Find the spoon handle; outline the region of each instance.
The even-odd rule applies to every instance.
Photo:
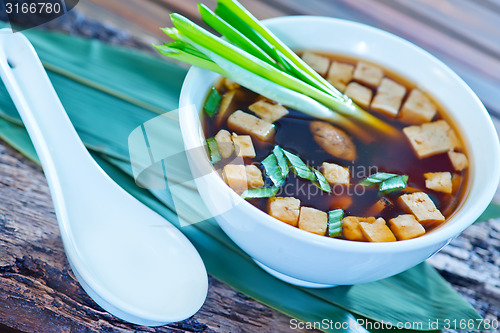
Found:
[[[50,184],[59,184],[59,179],[73,179],[81,177],[80,171],[96,169],[87,167],[89,163],[95,163],[84,146],[65,111],[31,43],[21,33],[14,33],[9,29],[0,29],[0,75],[26,127]],[[51,189],[52,195],[57,195],[52,187]]]

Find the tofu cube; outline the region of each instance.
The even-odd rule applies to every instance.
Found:
[[[247,180],[247,187],[250,188],[254,188],[263,187],[264,183],[262,173],[260,169],[257,166],[253,165],[246,165],[245,168]]]
[[[227,185],[239,194],[243,193],[244,191],[248,189],[247,180],[246,169],[244,165],[239,165],[227,164],[223,169],[223,178]]]
[[[415,152],[420,159],[449,151],[456,147],[459,142],[454,131],[444,119],[429,123],[425,123],[419,126],[415,125],[403,128],[403,131],[410,142]]]
[[[215,139],[218,145],[219,150],[221,155],[223,158],[227,158],[231,156],[234,151],[234,145],[232,140],[231,135],[227,130],[222,129],[215,135]]]
[[[377,218],[374,222],[370,223],[366,222],[360,222],[360,227],[363,234],[369,242],[391,242],[396,241],[395,236],[386,224],[385,220],[382,218]]]
[[[216,119],[218,124],[221,125],[222,121],[224,121],[227,117],[228,116],[230,111],[231,111],[231,107],[230,107],[233,102],[234,97],[236,93],[236,90],[233,90],[226,92],[222,97],[218,112],[216,115]]]
[[[310,67],[323,76],[327,73],[330,63],[330,62],[329,58],[322,56],[316,54],[311,52],[304,52],[302,55],[302,60],[307,63]]]
[[[301,207],[299,216],[298,227],[303,230],[316,234],[324,236],[326,234],[327,226],[327,213],[313,208],[307,207]]]
[[[234,148],[237,156],[244,157],[252,157],[252,158],[256,156],[255,150],[253,145],[251,137],[248,135],[238,135],[234,133],[233,132],[232,139],[232,140],[234,144]]]
[[[389,199],[388,199],[384,197],[381,197],[378,201],[369,208],[368,209],[366,212],[367,215],[377,216],[378,215],[387,207],[393,204],[392,203]]]
[[[264,100],[260,100],[249,106],[249,110],[253,112],[262,119],[270,123],[273,123],[278,120],[287,115],[289,112],[285,107],[279,104],[273,104],[268,102]]]
[[[237,83],[227,78],[224,78],[224,82],[223,82],[225,87],[229,90],[234,90],[240,87],[241,86]]]
[[[456,171],[461,171],[467,168],[468,166],[468,160],[465,154],[450,151],[449,153],[448,151],[448,156],[453,166]]]
[[[334,184],[349,185],[350,183],[350,174],[348,169],[336,164],[324,162],[322,165],[321,170],[323,174],[327,180],[330,184]]]
[[[371,87],[377,87],[380,83],[385,73],[380,68],[373,65],[362,62],[358,62],[353,74],[353,79],[359,82],[367,85]]]
[[[342,228],[344,237],[349,240],[358,241],[367,241],[367,239],[364,235],[361,229],[360,222],[371,223],[375,222],[376,218],[372,217],[365,218],[363,217],[348,216],[343,219],[342,224]]]
[[[410,214],[404,214],[390,220],[389,221],[390,228],[398,240],[404,240],[413,238],[421,236],[425,234],[425,230],[423,226],[417,221],[414,215]]]
[[[352,82],[347,85],[345,90],[345,94],[361,107],[367,109],[370,104],[372,97],[372,90],[356,82]]]
[[[420,223],[429,224],[436,222],[442,222],[446,219],[436,207],[434,203],[426,193],[422,192],[416,192],[414,193],[401,195],[398,199],[400,206],[408,213],[412,213]]]
[[[435,116],[437,112],[437,108],[435,104],[422,91],[418,89],[413,89],[410,93],[401,110],[399,115],[400,119],[403,123],[416,125],[431,121]]]
[[[234,131],[244,134],[249,134],[262,141],[270,141],[274,137],[275,131],[274,125],[266,121],[260,119],[250,114],[244,112],[240,110],[237,110],[229,116],[227,123],[229,128]]]
[[[449,194],[453,193],[452,192],[452,178],[450,172],[432,172],[428,173],[425,173],[424,176],[426,179],[425,184],[426,188],[437,191]]]
[[[387,115],[391,117],[395,117],[398,115],[401,104],[404,97],[406,93],[406,88],[392,80],[384,78],[381,83],[377,90],[376,94],[371,104],[371,108],[377,111]]]
[[[462,183],[462,176],[458,174],[453,174],[452,177],[452,192],[455,193],[459,190]]]
[[[334,61],[331,66],[328,72],[327,79],[331,84],[341,92],[345,91],[347,84],[353,79],[354,66],[350,64]]]
[[[288,224],[296,227],[298,223],[299,216],[300,210],[300,200],[293,197],[276,197],[274,198],[269,198],[268,203],[268,213],[272,216],[279,220]]]

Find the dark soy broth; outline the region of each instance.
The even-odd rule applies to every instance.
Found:
[[[326,212],[342,207],[347,215],[366,217],[371,215],[369,210],[381,197],[377,188],[358,186],[359,181],[376,172],[386,172],[398,174],[405,174],[409,176],[408,186],[416,191],[426,192],[447,219],[454,211],[464,195],[467,179],[467,168],[461,172],[455,171],[446,153],[420,159],[416,155],[407,139],[402,134],[399,140],[374,134],[376,141],[366,145],[349,132],[357,148],[357,158],[353,163],[334,157],[321,148],[315,141],[309,127],[310,122],[316,119],[287,107],[291,113],[275,122],[276,134],[272,142],[264,142],[252,138],[257,156],[253,159],[245,158],[245,164],[255,164],[264,172],[260,162],[272,152],[273,147],[277,145],[299,156],[312,167],[319,169],[323,162],[335,163],[348,168],[351,175],[351,185],[332,185],[332,193],[323,192],[309,181],[301,179],[290,173],[285,184],[276,196],[293,196],[301,201],[301,205],[315,208]],[[462,175],[461,182],[453,194],[447,194],[430,190],[425,187],[425,172],[447,172]],[[230,107],[231,111],[242,110],[251,113],[247,107],[263,97],[240,86]],[[388,221],[401,214],[406,214],[395,202],[402,192],[395,192],[384,195],[393,203],[376,215]],[[224,129],[233,132],[228,128],[226,119],[219,123],[205,115],[204,120],[204,131],[207,138],[215,136],[219,130]],[[367,110],[399,130],[410,125],[372,110]],[[405,86],[408,94],[414,85],[384,69],[385,76]],[[267,199],[247,200],[259,209],[267,212]],[[434,101],[438,107],[438,115],[432,120],[445,119],[453,128],[453,124],[443,112],[442,108]],[[333,56],[329,54],[321,54],[335,60],[355,64],[357,60]],[[272,186],[271,180],[265,178],[266,186]],[[437,225],[427,225],[426,230],[434,229]],[[226,93],[225,87],[220,87],[219,92]]]

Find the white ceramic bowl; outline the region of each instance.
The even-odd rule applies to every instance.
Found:
[[[305,286],[318,287],[369,282],[391,276],[410,268],[425,260],[438,251],[477,219],[491,200],[498,185],[500,176],[499,145],[497,134],[484,107],[469,87],[449,68],[430,54],[411,43],[389,33],[364,25],[348,21],[323,17],[295,16],[266,20],[265,24],[292,49],[311,49],[358,57],[371,61],[402,75],[427,90],[446,108],[463,137],[470,162],[467,194],[462,204],[443,226],[419,238],[393,243],[368,243],[340,240],[311,234],[290,226],[275,219],[244,201],[216,218],[220,226],[231,239],[270,273],[286,281]],[[215,74],[198,68],[191,68],[184,83],[180,99],[180,106],[185,107],[194,104],[194,108],[182,110],[180,117],[183,138],[187,149],[201,146],[205,139],[199,122],[202,104],[209,88],[219,76]],[[196,180],[198,190],[207,206],[215,212],[223,211],[229,200],[237,202],[238,197],[214,171],[209,175]],[[192,161],[191,164],[209,163],[205,156],[202,161]]]

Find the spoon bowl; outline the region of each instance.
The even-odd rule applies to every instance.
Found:
[[[205,300],[208,286],[207,274],[202,260],[194,247],[178,229],[162,217],[138,201],[114,182],[99,166],[85,148],[57,96],[33,47],[21,33],[13,33],[10,29],[1,29],[0,34],[0,75],[19,112],[34,145],[48,182],[68,260],[75,275],[86,292],[104,309],[117,317],[135,324],[156,326],[185,319],[197,312]]]

